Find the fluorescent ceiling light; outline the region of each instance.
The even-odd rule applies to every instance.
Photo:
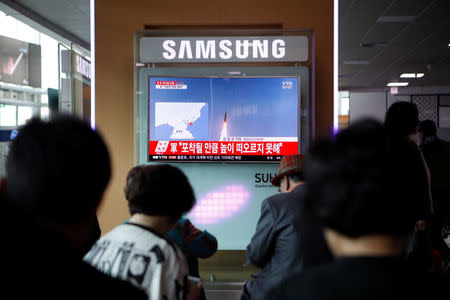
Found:
[[[404,73],[400,75],[400,78],[416,78],[416,74],[414,73]]]
[[[91,70],[90,93],[91,91],[90,99],[91,105],[90,109],[91,109],[90,113],[91,119],[91,128],[95,129],[96,121],[96,97],[95,99],[96,91],[96,77],[95,73],[96,65],[96,61],[95,56],[96,58],[95,37],[95,0],[90,0],[90,35],[91,41],[90,45],[91,65]]]
[[[424,76],[424,73],[404,73],[400,75],[400,78],[420,78]]]
[[[227,73],[230,75],[239,75],[242,73],[238,71],[231,71]]]
[[[391,87],[394,86],[400,87],[405,86],[406,86],[410,83],[407,82],[391,82],[386,85]]]
[[[416,17],[414,16],[381,16],[377,19],[377,23],[409,23],[414,21]]]
[[[371,48],[383,47],[387,46],[387,42],[373,41],[372,42],[368,42],[362,43],[361,42],[360,47]]]

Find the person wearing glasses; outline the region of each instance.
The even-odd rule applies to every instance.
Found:
[[[314,224],[304,213],[303,204],[305,189],[305,183],[303,173],[303,155],[287,155],[282,158],[277,175],[271,179],[271,183],[278,188],[280,193],[267,198],[262,202],[261,215],[257,225],[256,232],[247,248],[246,257],[248,262],[261,269],[254,279],[246,282],[241,294],[241,299],[265,299],[267,291],[281,282],[290,275],[316,265],[327,262],[331,259],[331,255],[325,243],[321,227]]]

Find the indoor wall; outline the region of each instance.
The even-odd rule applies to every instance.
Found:
[[[285,29],[312,29],[315,33],[316,74],[315,78],[316,90],[315,119],[316,135],[329,135],[333,121],[333,1],[327,0],[308,1],[304,0],[279,1],[265,0],[253,1],[231,0],[227,1],[207,0],[191,1],[175,0],[170,2],[135,0],[124,1],[118,0],[96,0],[95,6],[96,88],[96,125],[103,135],[109,147],[113,165],[113,175],[102,206],[99,211],[99,218],[103,234],[129,217],[126,202],[123,196],[123,188],[127,171],[134,165],[134,146],[133,47],[133,34],[146,26],[189,26],[196,25],[227,26],[232,25],[253,26],[261,24],[263,26],[281,26]]]

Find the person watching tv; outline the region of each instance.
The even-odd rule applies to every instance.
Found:
[[[145,291],[150,299],[198,299],[201,289],[201,282],[194,284],[188,280],[188,268],[183,252],[167,238],[169,231],[173,229],[180,217],[191,209],[195,203],[194,193],[188,180],[181,170],[168,164],[159,165],[142,165],[134,167],[129,171],[126,178],[125,195],[131,216],[128,221],[118,226],[100,238],[86,255],[83,260],[101,271],[114,277],[128,281]]]

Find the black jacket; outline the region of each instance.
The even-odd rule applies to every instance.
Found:
[[[338,299],[353,300],[382,300],[415,299],[419,300],[428,299],[444,299],[450,283],[448,276],[442,273],[419,273],[410,268],[401,258],[389,257],[346,257],[337,259],[333,262],[292,276],[270,291],[265,299],[297,299],[320,300]]]
[[[5,276],[2,282],[1,299],[117,299],[149,299],[144,291],[138,289],[127,282],[112,278],[106,275],[87,264],[82,262],[79,250],[73,249],[64,235],[33,220],[33,218],[1,204],[0,232],[3,239],[0,255],[3,259],[2,266],[2,271]]]

